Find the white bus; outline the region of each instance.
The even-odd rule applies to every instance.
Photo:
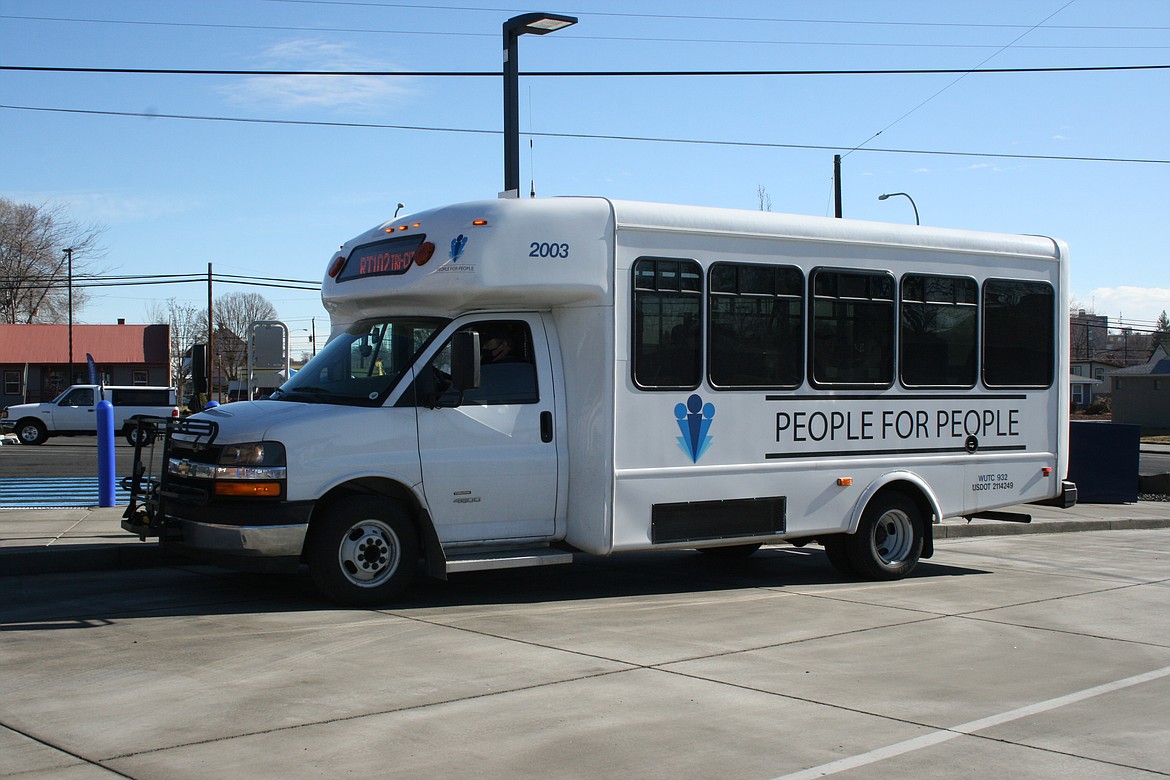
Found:
[[[572,197],[471,202],[391,220],[346,243],[329,263],[321,295],[333,323],[329,344],[268,400],[228,404],[195,416],[168,435],[165,474],[131,505],[124,527],[196,556],[247,568],[307,566],[320,589],[339,602],[382,603],[408,586],[420,565],[433,577],[465,570],[569,562],[573,554],[694,548],[717,554],[745,556],[764,544],[817,542],[840,571],[863,578],[900,579],[933,552],[932,523],[1025,502],[1075,502],[1075,487],[1066,482],[1069,397],[1066,246],[1057,240],[768,213]]]

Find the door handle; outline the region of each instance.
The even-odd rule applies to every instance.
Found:
[[[551,411],[543,411],[540,415],[540,433],[542,442],[549,443],[553,441],[553,417]]]

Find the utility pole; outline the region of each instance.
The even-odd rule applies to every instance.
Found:
[[[841,169],[841,155],[834,155],[833,162],[834,196],[835,218],[843,218],[842,202]]]
[[[65,385],[67,387],[73,384],[74,377],[73,372],[73,305],[72,282],[72,248],[64,248],[64,252],[66,256],[68,265],[68,364],[67,375]]]
[[[214,327],[213,304],[213,265],[209,261],[207,274],[208,316],[208,333],[206,363],[208,400],[213,400],[214,354]]]

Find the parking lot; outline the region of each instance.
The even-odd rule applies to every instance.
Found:
[[[199,566],[5,577],[0,597],[0,777],[34,773],[57,777],[519,777],[848,777],[1157,777],[1170,771],[1170,530],[1131,530],[939,540],[937,555],[908,580],[892,583],[841,582],[817,547],[767,549],[744,562],[717,562],[690,552],[580,560],[572,566],[459,575],[447,583],[424,583],[395,608],[343,611],[322,602],[304,578],[245,575]]]

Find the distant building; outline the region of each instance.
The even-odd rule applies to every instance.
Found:
[[[72,330],[72,368],[69,364],[69,326],[53,324],[0,324],[0,406],[50,400],[71,384],[88,384],[90,376],[87,355],[92,356],[98,381],[103,384],[170,386],[169,324],[129,325],[121,323],[117,325],[73,325]]]
[[[1170,428],[1170,359],[1164,346],[1158,346],[1147,363],[1112,371],[1108,375],[1112,382],[1112,422],[1135,424],[1150,428]]]
[[[1071,399],[1078,409],[1084,409],[1100,397],[1111,393],[1111,382],[1108,377],[1110,373],[1124,367],[1120,362],[1109,360],[1082,360],[1074,359],[1070,362],[1071,380]]]
[[[1070,357],[1074,360],[1091,360],[1102,355],[1108,351],[1108,316],[1087,313],[1083,308],[1076,313],[1070,316]]]

